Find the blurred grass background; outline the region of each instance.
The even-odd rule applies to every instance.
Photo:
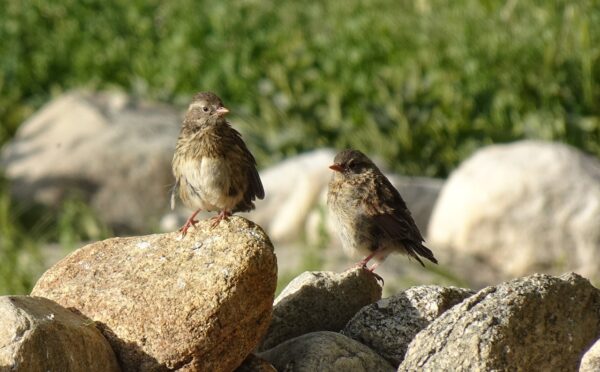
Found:
[[[45,102],[67,90],[82,87],[94,89],[119,88],[135,96],[184,105],[197,90],[214,90],[248,125],[244,132],[262,167],[296,153],[323,146],[356,147],[385,159],[392,170],[405,174],[444,177],[463,159],[483,145],[530,137],[565,142],[600,156],[600,2],[593,0],[572,1],[512,0],[417,0],[413,1],[365,0],[322,2],[268,1],[100,0],[0,0],[0,146],[12,137],[20,124]],[[36,277],[40,244],[102,238],[110,233],[83,204],[74,199],[59,210],[25,209],[9,198],[6,181],[0,182],[0,293],[26,293]]]

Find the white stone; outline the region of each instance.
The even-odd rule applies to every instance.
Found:
[[[428,238],[434,249],[446,249],[479,257],[505,277],[519,276],[536,271],[556,273],[572,270],[593,278],[600,277],[600,161],[564,144],[535,141],[522,141],[510,144],[489,146],[478,151],[453,172],[443,189],[434,209],[429,227]]]

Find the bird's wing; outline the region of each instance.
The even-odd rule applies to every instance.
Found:
[[[249,186],[244,197],[246,201],[250,202],[256,198],[263,199],[265,195],[264,189],[258,172],[256,166],[258,166],[254,157],[247,147],[239,132],[233,128],[230,129],[236,134],[232,137],[233,145],[239,149],[242,156],[242,161],[247,164],[247,181],[249,182]]]
[[[424,267],[423,261],[418,256],[426,258],[432,262],[437,263],[432,251],[423,244],[424,240],[406,204],[397,190],[385,176],[381,174],[376,181],[373,181],[371,188],[377,191],[372,195],[368,195],[364,197],[365,212],[372,217],[377,226],[381,227],[384,233],[393,239],[401,241],[407,253],[418,261]]]
[[[384,175],[380,174],[370,187],[377,192],[363,196],[363,203],[365,207],[365,212],[374,219],[387,235],[396,239],[416,241],[420,243],[424,240],[418,228],[415,223],[409,210],[398,191]]]

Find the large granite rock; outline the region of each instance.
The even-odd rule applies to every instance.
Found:
[[[364,306],[374,302],[381,298],[381,288],[373,274],[363,269],[357,268],[342,273],[324,272],[305,272],[289,283],[275,301],[273,312],[273,318],[266,336],[260,346],[259,350],[268,350],[284,341],[306,333],[317,331],[340,331],[351,317]]]
[[[278,371],[295,372],[335,372],[339,371],[370,372],[375,371],[379,372],[394,371],[393,367],[384,359],[366,346],[341,334],[333,332],[322,331],[310,333],[294,338],[260,354],[264,358],[271,362]]]
[[[447,310],[472,295],[474,291],[462,288],[435,286],[417,286],[364,307],[350,320],[341,333],[366,345],[388,360],[391,364],[397,367],[403,359],[408,346],[416,334]]]
[[[83,372],[115,372],[120,371],[115,355],[108,342],[96,327],[93,321],[66,309],[47,298],[24,296],[2,296],[0,300],[0,371],[20,371],[35,372],[58,371]]]
[[[577,371],[582,354],[600,336],[600,291],[583,278],[573,273],[556,277],[538,274],[486,288],[445,312],[417,335],[410,344],[399,371],[514,371]]]
[[[0,163],[11,182],[13,195],[27,202],[34,201],[56,207],[69,195],[76,194],[88,201],[103,220],[118,230],[132,231],[143,231],[156,224],[167,209],[169,188],[173,181],[170,164],[179,130],[180,114],[172,107],[146,102],[139,102],[121,93],[91,93],[75,91],[61,96],[50,102],[20,126],[15,138],[5,145],[0,156]]]
[[[487,267],[498,271],[496,280],[525,275],[534,272],[560,273],[566,270],[576,271],[591,279],[600,279],[600,161],[567,145],[535,141],[522,141],[510,144],[490,146],[478,151],[453,172],[443,189],[433,212],[428,234],[428,240],[436,250],[447,249],[455,251],[457,260],[466,255],[476,256]],[[477,275],[477,272],[469,272],[464,276]]]
[[[32,294],[52,299],[66,307],[72,307],[101,324],[105,335],[116,352],[123,369],[129,371],[157,371],[176,369],[195,371],[235,369],[258,344],[266,331],[270,321],[277,274],[276,259],[270,241],[261,228],[247,220],[235,216],[213,228],[210,221],[202,221],[181,240],[179,233],[126,238],[114,238],[89,245],[74,252],[45,273],[35,286]]]

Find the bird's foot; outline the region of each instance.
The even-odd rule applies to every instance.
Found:
[[[186,236],[188,229],[193,226],[194,228],[199,221],[194,219],[193,217],[190,217],[186,222],[179,230],[181,232],[181,236],[182,238]]]
[[[381,276],[374,272],[375,269],[378,265],[378,263],[373,264],[370,268],[366,265],[368,261],[361,260],[363,261],[358,262],[353,268],[360,268],[369,272],[379,281],[380,281],[382,286],[384,285],[384,280]]]
[[[218,215],[212,218],[212,221],[211,228],[215,228],[222,220],[227,220],[230,215],[231,217],[232,213],[228,211],[221,211]]]
[[[185,223],[179,230],[181,233],[181,238],[185,237],[189,228],[193,225],[194,228],[199,221],[195,219],[196,215],[200,212],[200,209],[198,209],[189,217]]]
[[[378,281],[382,281],[381,282],[382,287],[384,284],[384,279],[379,275],[374,272],[375,269],[378,265],[378,263],[375,263],[369,268],[368,269],[365,264],[365,267],[365,268],[373,274]]]

